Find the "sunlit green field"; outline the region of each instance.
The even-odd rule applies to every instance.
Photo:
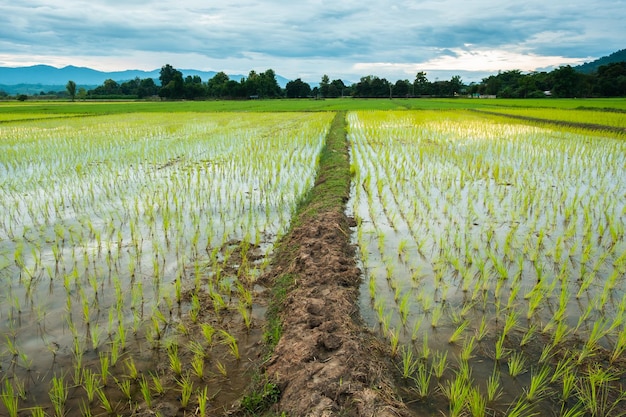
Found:
[[[276,111],[324,111],[357,110],[452,109],[486,109],[504,107],[559,109],[589,109],[626,111],[626,99],[531,99],[525,100],[503,99],[467,99],[463,98],[447,99],[365,99],[340,98],[321,100],[308,99],[274,100],[217,101],[149,102],[73,102],[62,101],[40,102],[0,102],[0,122],[9,119],[22,118],[29,119],[39,117],[67,116],[87,114],[105,114],[137,112],[198,112],[249,111],[257,112]]]

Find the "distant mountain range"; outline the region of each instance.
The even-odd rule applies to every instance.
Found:
[[[61,68],[45,65],[36,65],[25,67],[0,67],[0,89],[10,94],[37,94],[42,91],[63,91],[68,81],[72,80],[80,87],[91,89],[103,84],[104,80],[111,79],[119,83],[138,78],[152,78],[159,83],[160,68],[151,71],[135,70],[130,70],[111,72],[105,72],[83,67],[68,66]],[[212,78],[218,72],[214,71],[202,71],[191,69],[178,69],[183,73],[183,77],[190,76],[199,76],[205,82]],[[284,88],[289,80],[276,74],[276,79],[279,85]],[[238,74],[228,75],[231,80],[239,81],[247,76]]]
[[[626,49],[622,49],[611,54],[607,56],[602,57],[591,62],[585,63],[573,68],[580,72],[588,74],[591,73],[596,72],[599,68],[601,66],[617,62],[626,62]]]

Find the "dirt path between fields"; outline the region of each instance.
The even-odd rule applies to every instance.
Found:
[[[271,357],[264,367],[265,376],[278,386],[281,393],[279,402],[272,407],[273,412],[285,412],[290,416],[409,416],[405,406],[394,398],[393,373],[386,345],[382,345],[365,327],[360,318],[357,302],[361,276],[356,264],[354,249],[350,242],[351,222],[344,213],[349,191],[349,165],[348,146],[345,139],[345,123],[343,114],[339,114],[334,123],[339,123],[340,133],[333,141],[331,132],[327,141],[327,155],[334,159],[329,168],[325,163],[323,150],[316,184],[308,203],[301,207],[289,234],[282,238],[271,273],[261,279],[270,286],[288,275],[293,281],[279,307],[282,334]],[[338,199],[337,205],[331,202]]]

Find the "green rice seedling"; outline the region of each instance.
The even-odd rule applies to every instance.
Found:
[[[188,405],[189,405],[189,401],[193,393],[193,382],[189,377],[189,375],[186,375],[181,378],[177,380],[177,385],[178,384],[181,390],[180,402],[183,409],[187,409]]]
[[[470,414],[474,417],[485,417],[487,414],[487,400],[478,389],[474,387],[470,389],[470,392],[467,398],[468,407]]]
[[[570,332],[570,331],[565,321],[559,321],[554,333],[553,332],[552,345],[556,346],[560,344],[567,336]]]
[[[419,399],[423,399],[427,398],[430,394],[430,383],[432,375],[425,363],[423,361],[419,361],[418,363],[416,372],[414,380],[415,380],[415,391]]]
[[[4,384],[2,388],[2,392],[0,394],[0,398],[8,413],[9,417],[17,417],[19,409],[19,397],[15,394],[13,386],[8,378],[4,380]]]
[[[428,333],[424,333],[424,335],[422,341],[422,347],[421,356],[423,360],[428,360],[429,356],[430,358],[431,351],[428,340]]]
[[[107,385],[109,375],[110,377],[110,372],[109,365],[110,367],[109,357],[106,353],[102,352],[101,351],[99,355],[100,365],[100,376],[102,384],[105,388]]]
[[[93,414],[91,408],[88,404],[85,403],[84,399],[81,399],[81,403],[80,401],[79,406],[80,415],[83,417],[93,417]],[[42,409],[42,412],[41,417],[45,417],[45,413]]]
[[[122,351],[126,350],[127,337],[126,330],[124,323],[122,318],[119,322],[118,327],[116,339],[115,339],[118,343],[118,344]]]
[[[423,321],[423,316],[420,316],[420,318],[414,322],[411,336],[411,340],[413,341],[417,340],[419,333],[420,328]]]
[[[500,377],[500,373],[496,365],[487,381],[487,399],[489,403],[493,403],[498,400],[502,393],[501,381]]]
[[[200,356],[204,358],[208,357],[208,352],[202,344],[196,341],[192,340],[187,343],[187,349],[192,353],[197,356]]]
[[[40,406],[35,406],[30,409],[31,415],[31,417],[46,417],[46,414],[44,408]]]
[[[116,338],[112,341],[109,356],[110,360],[109,362],[110,366],[114,366],[116,365],[119,358],[119,348],[120,350],[118,339]]]
[[[582,351],[588,352],[590,356],[597,348],[601,339],[610,331],[609,321],[606,319],[602,319],[594,322],[592,329],[583,347]]]
[[[205,367],[204,355],[202,355],[194,354],[194,355],[191,361],[192,370],[193,374],[197,376],[198,378],[203,379],[204,377],[204,365]]]
[[[458,326],[449,338],[447,343],[453,344],[457,342],[461,336],[461,335],[469,325],[471,323],[470,322],[466,320]]]
[[[516,326],[518,319],[518,313],[514,311],[512,311],[507,315],[503,329],[502,336],[500,337],[506,337],[512,329]]]
[[[513,352],[509,357],[507,362],[510,376],[514,378],[523,373],[526,372],[525,365],[525,360],[524,356],[522,352]]]
[[[124,363],[127,373],[127,377],[134,381],[138,379],[139,375],[139,373],[133,358],[132,356],[126,359]]]
[[[222,362],[218,360],[216,363],[216,367],[218,370],[218,371],[223,377],[227,377],[227,370],[225,366]]]
[[[14,342],[15,341],[8,337],[10,336],[5,336],[6,346],[7,351],[14,357],[18,356],[20,351]]]
[[[522,337],[522,338],[520,342],[520,346],[523,347],[527,345],[533,338],[535,335],[537,331],[537,325],[533,324],[527,330]]]
[[[547,388],[549,381],[549,377],[550,369],[548,366],[544,366],[537,371],[533,372],[531,370],[531,378],[530,383],[526,392],[526,399],[531,402],[538,401],[544,395]]]
[[[576,391],[586,413],[592,416],[597,416],[622,415],[624,408],[624,404],[626,401],[626,392],[620,389],[613,389],[611,384],[620,378],[609,370],[604,369],[599,365],[594,365],[587,370],[587,375],[579,380]]]
[[[206,386],[205,385],[203,390],[198,390],[197,394],[197,398],[198,406],[197,410],[200,416],[201,417],[205,417],[207,412],[207,408],[209,399],[208,394],[208,387]]]
[[[546,362],[556,354],[553,350],[555,348],[555,344],[545,344],[543,348],[541,354],[540,353],[539,363],[544,363]]]
[[[59,377],[54,376],[51,381],[52,386],[49,392],[49,397],[53,407],[54,411],[56,417],[65,417],[65,407],[69,392],[67,384],[62,377],[58,378]]]
[[[565,374],[573,370],[574,366],[571,354],[566,354],[563,358],[558,361],[550,380],[550,383],[554,383],[561,380]]]
[[[370,297],[371,300],[375,300],[376,296],[377,289],[376,288],[376,280],[375,276],[371,275],[368,282],[368,285]]]
[[[178,346],[174,341],[168,345],[167,350],[170,368],[174,373],[175,375],[180,376],[182,373],[182,362],[178,352]]]
[[[252,322],[250,313],[249,308],[246,304],[240,301],[238,304],[237,308],[241,316],[245,326],[248,331],[251,329]]]
[[[434,354],[432,365],[432,371],[437,379],[440,381],[447,367],[447,356],[448,350],[442,352],[437,350]]]
[[[470,381],[466,380],[458,375],[452,379],[448,380],[442,385],[440,385],[440,390],[448,401],[449,405],[449,416],[453,417],[457,417],[461,416],[467,402],[471,389]]]
[[[576,387],[577,378],[574,369],[570,369],[564,373],[560,380],[562,384],[562,388],[560,396],[561,401],[564,402],[568,401],[571,397]]]
[[[564,401],[563,403],[559,415],[562,417],[584,417],[585,415],[585,411],[581,402],[577,402],[575,405],[570,408],[566,408],[566,405]]]
[[[501,335],[496,342],[495,349],[495,361],[499,361],[505,358],[508,354],[508,349],[504,348],[504,343],[505,339],[504,334],[501,334]]]
[[[621,357],[626,349],[626,325],[624,325],[621,331],[617,334],[617,338],[614,345],[612,352],[611,350],[610,363],[612,364],[619,358]]]
[[[239,350],[237,341],[234,336],[233,336],[225,330],[221,329],[219,331],[222,338],[222,343],[228,345],[230,349],[231,353],[235,358],[235,359],[239,360],[240,358]]]
[[[512,404],[506,412],[506,417],[530,417],[535,416],[540,414],[533,411],[534,406],[532,402],[528,401],[528,398],[521,397],[513,404]]]
[[[151,408],[152,404],[152,395],[149,383],[148,382],[145,377],[145,376],[142,375],[142,377],[139,381],[140,391],[145,402],[148,408]],[[153,378],[154,380],[154,375]]]
[[[399,309],[401,320],[403,325],[406,325],[407,320],[409,312],[410,312],[410,296],[411,296],[410,292],[406,292],[404,296],[403,296],[399,305]]]
[[[399,347],[400,334],[400,330],[399,329],[395,329],[393,330],[389,330],[388,334],[390,343],[392,357],[394,357],[397,355]]]
[[[473,357],[473,355],[475,344],[475,340],[476,340],[474,336],[470,338],[465,340],[461,351],[461,359],[465,361],[467,361]]]
[[[109,398],[107,397],[106,392],[101,388],[96,389],[96,393],[100,402],[101,407],[105,410],[107,414],[111,415],[115,415],[116,411],[114,406],[111,402]]]
[[[478,329],[476,333],[476,340],[481,341],[486,337],[488,332],[487,321],[487,317],[483,315]]]
[[[131,390],[131,381],[127,379],[125,379],[121,381],[116,378],[114,378],[116,384],[126,399],[130,401],[132,399]]]
[[[13,380],[15,392],[19,399],[26,401],[27,399],[25,383],[24,381],[16,377]]]
[[[414,356],[413,349],[407,345],[401,347],[400,352],[401,350],[402,361],[400,369],[404,379],[407,379],[412,376],[415,372],[419,363],[419,359]]]
[[[433,328],[437,328],[440,320],[443,314],[443,309],[441,304],[438,304],[433,310],[431,314],[431,327]]]
[[[158,374],[159,373],[155,374],[150,373],[151,380],[152,382],[153,392],[158,396],[163,395],[165,392],[165,388],[161,379]]]
[[[100,341],[101,332],[98,323],[95,323],[90,329],[91,341],[92,347],[94,351],[97,351]]]
[[[83,382],[82,386],[86,393],[89,403],[93,402],[95,393],[99,387],[98,379],[98,375],[89,369],[85,368],[87,369],[83,369],[83,376],[82,380]]]

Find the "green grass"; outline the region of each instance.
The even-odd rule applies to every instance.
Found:
[[[50,101],[12,102],[0,102],[0,122],[57,117],[71,117],[88,115],[130,113],[143,112],[225,112],[232,111],[255,112],[277,112],[375,110],[465,109],[485,109],[518,107],[564,109],[626,111],[626,99],[469,99],[465,98],[443,99],[368,99],[338,98],[321,100],[305,99],[255,100],[187,101],[149,102],[150,101],[86,102]]]

